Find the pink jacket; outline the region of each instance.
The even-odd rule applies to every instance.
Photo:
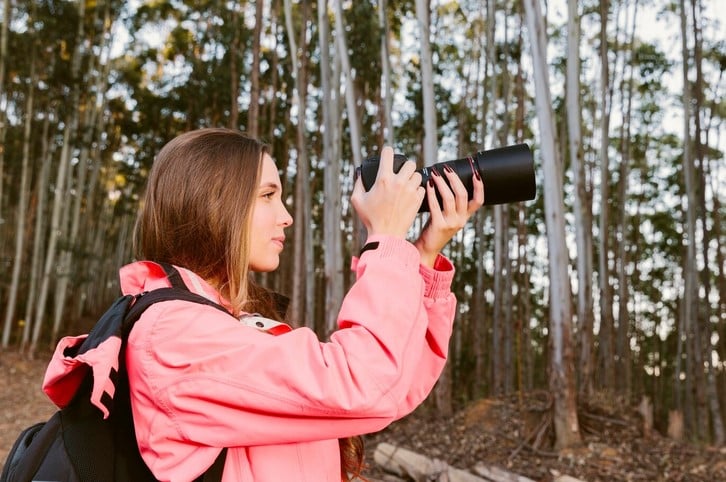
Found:
[[[131,333],[126,354],[137,438],[143,458],[161,481],[188,481],[194,479],[215,460],[221,447],[228,447],[223,482],[340,481],[338,438],[378,431],[414,410],[428,395],[444,366],[457,301],[450,290],[454,268],[446,258],[439,257],[434,270],[420,266],[418,251],[407,241],[382,236],[368,239],[379,242],[378,248],[366,251],[352,263],[358,279],[344,299],[338,318],[339,329],[324,343],[310,329],[273,329],[274,337],[266,330],[275,323],[263,320],[261,329],[242,323],[212,307],[178,300],[157,303],[146,310]],[[81,342],[84,337],[68,337],[61,340],[46,375],[44,390],[60,407],[69,401],[61,388],[79,362],[63,355],[63,349]],[[157,264],[137,261],[120,269],[122,291],[128,295],[170,285]],[[214,301],[223,302],[216,291],[193,272],[178,269],[189,289]]]

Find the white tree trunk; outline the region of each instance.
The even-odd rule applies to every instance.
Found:
[[[83,248],[82,237],[79,237],[82,213],[81,208],[83,199],[88,206],[92,200],[87,195],[91,190],[87,182],[87,176],[89,168],[89,153],[93,144],[94,126],[97,126],[97,120],[103,117],[102,108],[105,104],[105,97],[108,81],[107,75],[97,75],[96,84],[93,90],[99,97],[84,109],[81,123],[83,133],[79,157],[77,180],[75,184],[75,194],[70,215],[70,225],[67,238],[68,245],[78,248]],[[66,249],[61,255],[59,263],[59,271],[63,274],[59,278],[57,284],[55,308],[51,340],[55,340],[60,332],[63,317],[67,303],[65,302],[68,286],[77,273],[73,268],[75,262],[73,249]],[[95,64],[100,61],[100,56],[95,56],[88,69],[89,73],[96,69],[106,74],[108,70],[108,63],[104,66],[99,66]],[[100,46],[101,51],[108,51],[108,44],[109,35],[102,35],[103,40]],[[104,25],[110,25],[108,21]],[[74,293],[79,296],[79,292]]]
[[[420,41],[420,49],[421,79],[423,102],[424,134],[423,159],[425,165],[434,165],[437,161],[438,144],[437,133],[437,124],[434,89],[432,58],[430,42],[430,9],[429,0],[415,0],[417,22],[419,27]]]
[[[2,102],[5,97],[5,87],[4,83],[6,66],[8,38],[8,31],[10,20],[10,5],[9,0],[3,0],[3,21],[0,27],[0,106],[7,106],[7,102]],[[4,248],[3,243],[4,238],[3,231],[6,223],[4,219],[3,192],[4,180],[4,149],[0,149],[0,255],[3,255]],[[5,109],[0,109],[0,146],[4,146],[7,129],[5,123],[7,118]]]
[[[687,13],[684,0],[680,0],[681,40],[683,67],[682,71],[683,89],[683,151],[682,164],[686,198],[685,202],[686,206],[686,256],[684,262],[684,271],[685,285],[681,312],[684,318],[683,325],[686,329],[685,335],[692,340],[687,343],[690,352],[687,356],[688,361],[692,359],[692,370],[688,375],[694,374],[694,387],[696,406],[695,412],[696,424],[692,428],[697,438],[709,438],[709,412],[706,406],[705,380],[703,375],[704,355],[700,333],[699,292],[700,288],[698,280],[696,227],[697,219],[697,183],[694,166],[694,158],[691,144],[692,140],[690,129],[692,116],[692,108],[691,85],[688,74],[691,63],[687,39],[687,31],[686,23]],[[708,342],[707,353],[710,363],[711,348]]]
[[[343,21],[343,15],[340,1],[334,0],[333,2],[335,10],[335,33],[337,52],[340,59],[342,72],[345,77],[345,95],[349,126],[351,137],[351,144],[353,161],[355,166],[360,165],[362,161],[361,130],[356,98],[353,82],[353,73],[350,63],[347,43]]]
[[[573,174],[573,182],[575,186],[575,195],[574,208],[577,255],[578,304],[577,321],[579,326],[581,381],[580,387],[583,393],[588,394],[593,391],[593,329],[594,323],[592,281],[593,270],[592,255],[592,216],[589,192],[587,186],[585,163],[582,147],[580,93],[580,17],[577,0],[568,0],[568,42],[566,96],[567,124],[569,133],[568,145]]]
[[[258,137],[259,133],[259,117],[260,109],[259,105],[260,89],[260,78],[259,71],[261,52],[261,37],[263,18],[264,0],[255,0],[255,24],[252,41],[253,45],[253,61],[250,76],[251,89],[250,96],[250,105],[248,115],[248,130],[251,136]]]
[[[569,261],[565,238],[564,208],[562,178],[562,163],[558,156],[554,116],[550,94],[545,27],[539,0],[524,0],[525,14],[529,34],[534,72],[535,95],[538,124],[540,131],[544,184],[543,188],[547,235],[550,289],[550,344],[552,348],[550,355],[550,389],[554,398],[554,421],[557,449],[582,444],[577,414],[574,374],[571,345],[571,331],[572,313],[570,283],[568,272]]]
[[[394,142],[394,128],[392,120],[392,89],[391,82],[392,78],[391,73],[391,67],[389,47],[389,37],[387,17],[387,0],[378,0],[378,13],[379,23],[381,27],[381,53],[382,75],[382,87],[381,89],[383,94],[385,130],[384,136],[386,144],[392,146]]]
[[[295,89],[293,101],[293,105],[297,107],[297,138],[296,142],[297,156],[295,217],[297,222],[294,230],[295,244],[294,274],[292,308],[296,323],[300,323],[310,327],[314,326],[313,314],[314,300],[313,296],[315,283],[312,258],[311,201],[309,179],[309,168],[305,128],[306,98],[306,87],[307,79],[304,71],[305,63],[300,62],[299,55],[306,55],[303,50],[301,54],[297,44],[295,31],[292,21],[292,9],[291,0],[285,0],[284,4],[287,30],[293,68],[292,75],[295,81]],[[304,20],[301,35],[305,47],[306,20]]]
[[[15,309],[20,281],[20,271],[23,264],[23,255],[25,251],[25,233],[26,217],[29,193],[29,174],[31,131],[34,109],[35,55],[34,47],[30,56],[31,69],[30,74],[31,82],[27,96],[25,115],[23,153],[21,169],[21,176],[16,224],[16,240],[10,288],[6,303],[5,317],[2,336],[2,348],[8,348],[10,336],[12,329],[12,324],[15,314]],[[2,182],[2,177],[0,177],[0,185]]]
[[[76,81],[68,104],[71,110],[66,119],[63,138],[62,147],[56,179],[51,219],[51,226],[38,302],[38,307],[36,311],[30,348],[31,357],[35,352],[40,335],[52,276],[55,270],[56,254],[56,248],[60,226],[61,209],[64,202],[63,197],[67,171],[70,164],[70,139],[74,137],[78,122],[78,108],[80,88],[80,82]],[[72,79],[78,79],[80,71],[81,57],[83,45],[84,22],[79,20],[76,35],[75,47],[72,60]],[[85,0],[80,0],[79,7],[78,19],[85,18]]]
[[[46,220],[45,213],[46,194],[48,187],[52,155],[49,151],[49,129],[52,112],[46,112],[43,126],[42,141],[41,168],[36,185],[37,199],[35,213],[35,219],[33,247],[30,270],[30,277],[27,300],[35,300],[40,276],[40,269],[43,265],[43,258],[42,246]],[[25,349],[29,343],[32,323],[36,309],[36,303],[26,303],[26,307],[21,345],[21,350]]]
[[[324,247],[325,301],[325,328],[327,335],[336,329],[337,316],[344,295],[342,242],[341,231],[341,195],[340,176],[341,172],[340,159],[334,144],[334,119],[338,93],[331,88],[331,67],[329,45],[329,25],[327,13],[327,2],[322,1],[317,5],[319,41],[321,50],[320,59],[323,119],[324,192],[326,201],[324,205]]]
[[[607,37],[607,16],[609,9],[609,0],[603,0],[600,5],[601,21],[600,43],[601,77],[600,91],[601,103],[601,116],[600,177],[599,261],[600,305],[601,318],[600,323],[600,353],[601,365],[604,372],[602,375],[604,387],[612,387],[614,383],[614,372],[611,361],[614,353],[613,346],[613,324],[612,291],[610,283],[609,255],[610,251],[609,240],[609,204],[610,192],[609,157],[608,146],[610,138],[609,134],[610,120],[610,82]]]

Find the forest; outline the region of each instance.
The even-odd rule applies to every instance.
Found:
[[[335,327],[336,310],[352,281],[348,263],[366,239],[349,203],[355,167],[386,144],[424,166],[515,143],[528,143],[536,159],[537,197],[532,201],[484,207],[444,251],[456,266],[457,319],[447,368],[429,401],[443,417],[480,398],[544,390],[551,395],[556,449],[583,443],[576,409],[583,401],[604,393],[626,406],[651,406],[651,429],[674,438],[718,446],[726,445],[726,236],[720,224],[725,218],[726,17],[720,0],[367,0],[345,1],[280,0],[232,1],[204,0],[3,0],[0,46],[0,351],[14,351],[31,358],[49,350],[62,335],[84,333],[119,293],[117,268],[133,260],[132,231],[147,171],[160,148],[178,133],[207,125],[240,129],[267,142],[281,172],[287,206],[295,219],[280,269],[257,280],[290,298],[290,324],[310,327],[325,339]]]

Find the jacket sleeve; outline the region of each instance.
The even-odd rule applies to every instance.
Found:
[[[224,447],[287,443],[336,438],[378,431],[422,401],[440,373],[451,328],[454,301],[451,293],[440,297],[426,297],[433,285],[420,272],[418,252],[409,242],[381,236],[376,249],[364,252],[356,266],[358,278],[344,299],[339,316],[339,328],[325,344],[309,329],[301,328],[276,337],[242,325],[209,307],[176,301],[158,303],[147,310],[130,336],[127,357],[139,443],[146,439],[152,448],[156,438],[172,437],[190,443]],[[436,318],[430,327],[429,317]]]
[[[425,282],[424,305],[428,321],[425,339],[421,345],[421,355],[418,363],[407,365],[405,374],[410,378],[410,387],[405,399],[399,404],[399,411],[395,419],[400,419],[410,413],[425,400],[430,393],[441,374],[447,361],[449,343],[453,328],[457,301],[450,289],[454,274],[454,267],[448,259],[439,255],[432,270],[421,265],[420,273]]]

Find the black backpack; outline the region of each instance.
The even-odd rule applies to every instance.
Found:
[[[213,306],[229,314],[223,307],[201,296],[190,292],[173,266],[161,263],[173,287],[154,290],[134,296],[128,295],[118,298],[96,324],[76,352],[67,354],[74,357],[96,347],[111,336],[120,336],[122,344],[119,354],[119,372],[110,376],[116,386],[114,398],[106,397],[102,401],[110,410],[110,416],[104,420],[99,409],[90,402],[90,392],[93,385],[93,374],[89,369],[74,398],[68,406],[56,412],[50,419],[27,428],[19,436],[8,455],[0,478],[0,482],[56,481],[61,482],[144,482],[157,480],[145,464],[139,452],[132,420],[128,380],[125,368],[125,348],[130,331],[145,309],[157,302],[171,300],[184,300]],[[202,482],[221,481],[227,449],[223,448],[213,464],[194,481]]]

